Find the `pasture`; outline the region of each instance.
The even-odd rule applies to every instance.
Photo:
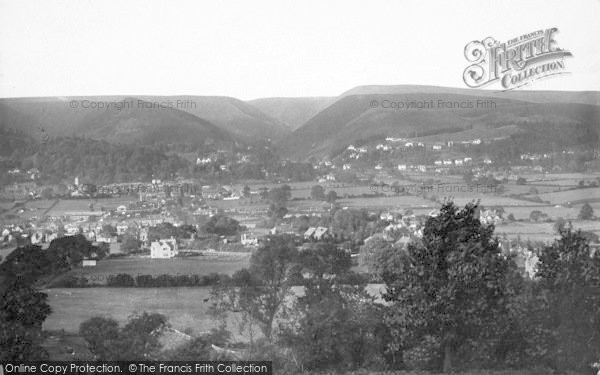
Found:
[[[578,189],[563,191],[541,194],[536,195],[544,201],[548,201],[552,204],[564,204],[568,202],[575,203],[592,202],[596,202],[600,201],[600,187],[596,188],[590,188]]]
[[[130,258],[115,258],[98,261],[96,267],[79,267],[70,271],[65,275],[69,276],[86,277],[90,283],[99,284],[105,284],[109,276],[123,273],[128,274],[134,277],[138,275],[152,275],[154,276],[166,274],[175,276],[180,275],[198,275],[202,276],[214,273],[231,274],[249,265],[250,253],[239,253],[239,254],[228,256],[208,255],[182,258],[160,259],[154,259],[138,257]]]
[[[217,327],[217,323],[208,313],[211,302],[203,302],[209,297],[210,287],[196,287],[194,288],[70,288],[66,289],[60,288],[44,290],[48,295],[48,301],[53,313],[46,319],[43,326],[44,330],[59,330],[63,329],[68,332],[77,332],[81,323],[93,317],[111,317],[115,319],[122,325],[126,322],[129,316],[136,312],[141,313],[145,311],[164,314],[175,329],[191,331],[195,334],[205,332]]]

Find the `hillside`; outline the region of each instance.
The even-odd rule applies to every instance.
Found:
[[[504,137],[514,134],[526,126],[548,124],[565,126],[565,132],[569,132],[567,126],[584,125],[597,132],[597,122],[600,117],[600,107],[574,103],[540,103],[507,99],[493,98],[497,108],[443,108],[419,109],[415,108],[399,110],[381,107],[371,108],[371,102],[383,103],[384,100],[399,102],[423,102],[432,100],[436,105],[438,100],[454,103],[471,102],[475,103],[483,97],[453,94],[417,92],[410,89],[408,94],[395,94],[342,95],[340,99],[315,116],[279,144],[279,149],[290,157],[302,159],[311,156],[320,157],[335,154],[349,144],[371,140],[382,140],[386,137],[421,137],[438,135],[440,139],[444,139],[446,134],[452,134],[453,140],[470,139],[476,134],[481,139]]]
[[[247,103],[257,108],[261,111],[285,125],[289,130],[293,131],[297,129],[322,110],[334,102],[337,99],[334,97],[298,97],[294,98],[264,98],[248,101]]]
[[[217,96],[170,96],[166,97],[152,96],[141,96],[140,98],[149,102],[153,102],[170,101],[174,103],[180,101],[184,103],[188,101],[195,104],[179,108],[181,110],[196,116],[207,120],[233,135],[240,141],[248,141],[252,142],[269,138],[275,140],[289,134],[289,130],[281,123],[250,104],[234,98]]]
[[[414,94],[418,93],[441,94],[449,94],[475,96],[485,98],[499,98],[526,101],[537,103],[572,103],[600,105],[600,92],[596,91],[547,91],[525,90],[500,91],[492,90],[461,88],[456,88],[435,86],[409,85],[366,85],[353,88],[341,94],[340,98],[356,95],[393,94]]]
[[[237,99],[222,97],[134,97],[105,96],[101,97],[33,98],[0,99],[0,122],[13,129],[19,129],[35,137],[42,127],[51,136],[75,135],[114,142],[151,144],[158,143],[184,143],[191,144],[230,143],[234,141],[251,142],[268,138],[277,139],[288,132],[285,127],[255,108]],[[82,108],[82,100],[94,102],[132,103],[119,109],[113,105],[110,109]],[[172,103],[172,107],[160,107],[158,103]],[[78,103],[77,108],[71,108],[71,101]],[[193,103],[186,106],[177,103]]]

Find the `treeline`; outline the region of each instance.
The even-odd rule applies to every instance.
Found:
[[[0,274],[13,279],[17,279],[24,283],[33,284],[39,281],[45,281],[56,275],[67,271],[75,267],[80,265],[83,260],[91,258],[98,259],[104,258],[108,253],[106,246],[94,246],[82,235],[76,235],[57,238],[50,243],[48,248],[44,250],[39,246],[35,245],[30,245],[23,247],[19,247],[10,253],[0,265]]]
[[[138,275],[134,276],[124,273],[119,274],[109,275],[106,279],[106,283],[102,284],[98,283],[90,282],[88,278],[84,276],[70,275],[55,281],[51,286],[55,288],[73,288],[96,287],[135,287],[146,288],[169,287],[199,287],[212,286],[230,278],[225,274],[212,273],[208,275],[173,275],[169,274],[155,275]]]
[[[38,246],[19,247],[9,254],[0,266],[0,361],[10,361],[41,360],[47,358],[47,353],[43,346],[42,324],[52,311],[47,302],[48,297],[45,293],[37,291],[38,286],[45,283],[56,274],[69,270],[83,259],[89,257],[103,257],[106,253],[106,249],[93,246],[82,236],[62,237],[51,242],[48,249],[43,250]]]
[[[175,155],[168,155],[150,147],[131,145],[114,144],[103,141],[79,138],[57,138],[37,146],[31,157],[24,159],[21,166],[24,169],[37,167],[43,175],[52,176],[59,180],[76,176],[85,181],[89,181],[99,184],[106,184],[116,182],[141,181],[148,181],[153,178],[166,179],[173,178],[175,173],[186,170],[188,162]]]

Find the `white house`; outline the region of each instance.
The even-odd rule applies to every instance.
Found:
[[[178,248],[177,243],[175,238],[171,237],[170,239],[161,239],[157,241],[153,241],[151,244],[151,259],[166,259],[175,257],[178,252]]]
[[[244,233],[241,235],[241,239],[240,241],[242,245],[247,246],[258,246],[258,239],[255,235],[251,234]]]
[[[41,244],[43,241],[43,234],[39,232],[34,232],[31,236],[30,241],[31,239],[31,244],[34,245]]]

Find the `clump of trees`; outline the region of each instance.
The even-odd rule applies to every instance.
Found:
[[[202,226],[202,230],[207,233],[228,236],[237,234],[241,229],[238,221],[223,214],[216,214],[209,219],[207,223]]]
[[[593,218],[594,216],[593,208],[591,206],[587,201],[581,208],[579,213],[578,215],[578,219],[589,220]]]
[[[560,228],[561,239],[541,249],[538,275],[533,279],[525,278],[511,257],[501,253],[493,226],[480,223],[477,203],[471,203],[460,209],[451,202],[443,203],[440,214],[427,220],[422,238],[400,249],[373,242],[367,253],[369,269],[385,282],[384,305],[366,292],[365,279],[352,272],[349,254],[331,244],[321,244],[299,251],[281,237],[274,237],[252,257],[250,269],[238,272],[229,282],[213,287],[214,314],[222,319],[233,311],[242,314],[244,327],[257,326],[249,351],[256,358],[269,358],[282,371],[333,371],[410,369],[451,372],[456,370],[536,367],[545,372],[574,370],[588,373],[600,355],[600,255],[591,250],[587,236],[568,227]]]

